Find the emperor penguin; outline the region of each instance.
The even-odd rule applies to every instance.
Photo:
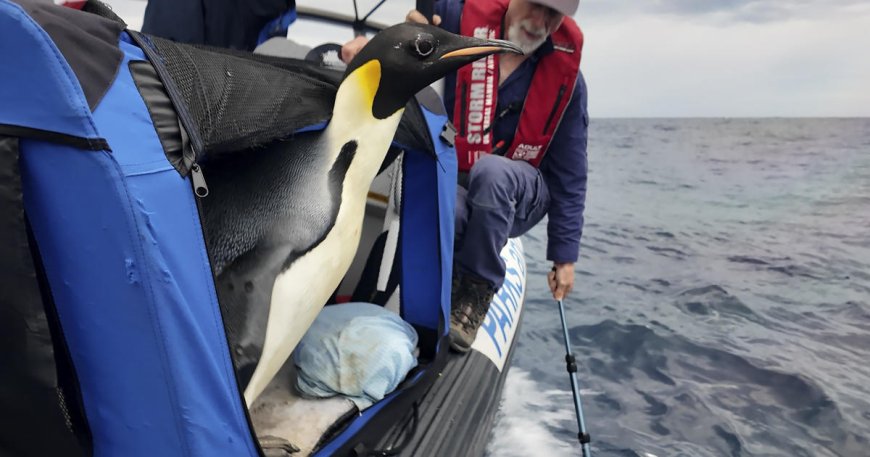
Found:
[[[324,131],[305,134],[201,166],[209,181],[209,196],[202,200],[206,235],[216,276],[216,286],[246,403],[250,406],[286,361],[348,270],[359,244],[368,190],[384,159],[396,131],[406,105],[417,92],[460,67],[482,57],[501,52],[522,53],[516,45],[503,40],[486,40],[456,35],[433,26],[403,22],[379,32],[348,65],[334,101],[332,117]]]

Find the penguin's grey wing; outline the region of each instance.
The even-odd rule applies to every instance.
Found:
[[[202,200],[204,225],[209,250],[216,276],[216,287],[233,356],[242,386],[246,385],[261,355],[275,278],[297,258],[312,249],[324,239],[336,220],[345,174],[356,151],[354,142],[345,146],[334,163],[327,156],[319,132],[302,135],[255,150],[249,150],[221,160],[202,164],[203,172],[209,186],[209,195]]]

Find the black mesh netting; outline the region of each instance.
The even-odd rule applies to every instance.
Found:
[[[172,80],[166,86],[180,116],[188,116],[191,140],[197,155],[211,155],[245,150],[288,137],[300,129],[325,122],[330,118],[335,96],[342,74],[303,60],[267,56],[239,51],[183,44],[140,34],[141,39],[155,51],[159,62],[152,62],[166,84],[166,75]],[[404,146],[428,151],[432,150],[425,122],[417,107],[407,109],[395,141]]]
[[[289,71],[263,62],[174,42],[150,36],[151,42],[162,60],[161,64],[172,79],[178,94],[169,94],[180,96],[195,126],[195,133],[201,142],[202,152],[217,153],[240,150],[264,144],[279,138],[284,138],[303,127],[329,120],[336,91],[335,85],[302,73]]]

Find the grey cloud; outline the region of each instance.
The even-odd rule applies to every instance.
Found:
[[[822,14],[841,11],[856,5],[864,4],[866,0],[650,0],[646,1],[628,0],[582,0],[578,16],[587,17],[601,15],[650,14],[687,17],[687,18],[717,15],[731,20],[749,22],[770,22],[799,17],[813,17]]]

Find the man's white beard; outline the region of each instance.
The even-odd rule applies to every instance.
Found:
[[[541,46],[546,40],[548,35],[546,28],[536,28],[531,25],[529,19],[525,19],[517,23],[513,24],[508,28],[507,35],[507,39],[521,48],[522,51],[527,55],[531,54]],[[526,39],[523,29],[531,33],[540,37],[531,41]]]

